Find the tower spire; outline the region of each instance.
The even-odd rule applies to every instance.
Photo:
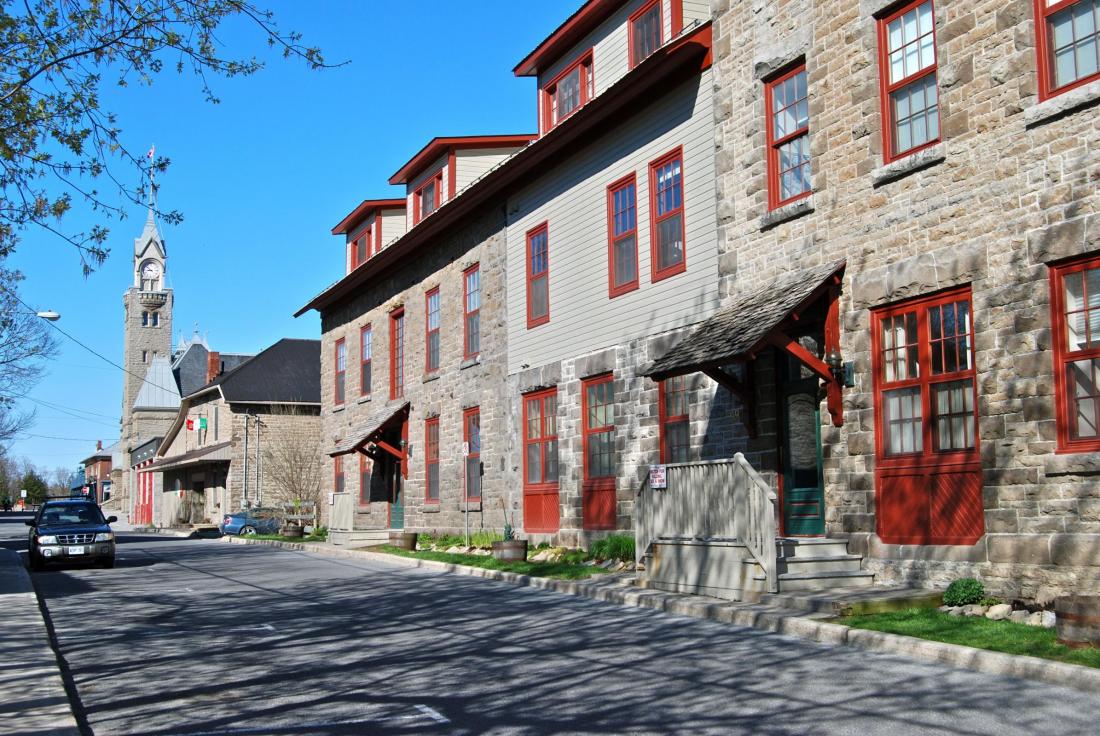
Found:
[[[155,173],[153,165],[155,160],[155,144],[152,144],[146,155],[149,163],[149,169],[148,173],[150,186],[147,222],[155,222],[155,212],[157,204],[157,185],[155,181]]]

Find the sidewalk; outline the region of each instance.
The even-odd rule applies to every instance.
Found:
[[[607,574],[585,580],[559,580],[360,550],[347,549],[326,543],[296,543],[226,536],[222,540],[235,544],[263,545],[348,559],[367,560],[405,567],[416,567],[490,579],[618,604],[736,625],[833,644],[931,661],[987,673],[1040,681],[1100,695],[1100,669],[1063,663],[1034,657],[1019,656],[905,636],[853,628],[829,621],[829,613],[779,605],[739,603],[701,596],[673,593],[636,587],[633,573]],[[784,596],[776,596],[776,601],[784,601]]]
[[[0,608],[4,613],[0,637],[0,723],[7,723],[4,733],[14,736],[34,734],[60,736],[79,735],[79,731],[63,684],[58,662],[50,643],[47,631],[29,576],[17,552],[0,548]]]

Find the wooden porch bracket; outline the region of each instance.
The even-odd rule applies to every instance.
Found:
[[[405,453],[400,451],[383,441],[378,440],[375,442],[376,446],[387,452],[399,460],[404,461],[406,457]]]
[[[826,383],[827,407],[834,427],[843,427],[842,385],[825,362],[808,351],[796,340],[791,338],[781,330],[775,330],[768,338],[768,342],[791,355]],[[824,325],[824,346],[826,353],[834,349],[839,350],[839,287],[834,284],[829,287],[826,317]]]
[[[750,438],[756,438],[757,434],[755,412],[754,392],[752,385],[752,362],[746,364],[745,374],[748,379],[745,383],[718,367],[705,368],[702,372],[738,398],[742,406],[742,422]]]

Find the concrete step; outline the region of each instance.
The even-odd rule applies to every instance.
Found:
[[[795,573],[814,573],[852,571],[860,571],[862,558],[860,555],[844,554],[840,555],[780,557],[776,558],[778,574]]]
[[[760,603],[786,609],[823,613],[831,617],[845,615],[875,613],[920,608],[932,608],[942,604],[942,595],[939,591],[901,586],[880,586],[876,585],[859,588],[842,588],[800,592],[796,591],[760,595]]]
[[[776,539],[777,556],[785,558],[792,558],[801,556],[818,557],[844,555],[848,553],[847,545],[848,539],[843,537],[829,538],[809,537],[805,538],[789,537],[780,537]]]
[[[329,541],[333,544],[339,546],[353,545],[358,546],[368,546],[385,544],[389,542],[389,529],[380,530],[374,529],[365,530],[359,529],[352,530],[330,530]]]
[[[842,571],[838,572],[803,573],[786,573],[778,575],[778,587],[781,592],[819,590],[827,590],[839,588],[846,588],[867,587],[873,584],[874,573],[862,571]]]

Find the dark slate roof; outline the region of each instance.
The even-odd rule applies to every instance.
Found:
[[[320,376],[320,341],[284,338],[245,362],[219,376],[196,393],[218,386],[228,402],[288,403],[321,403]]]
[[[410,405],[408,401],[397,405],[389,405],[381,407],[373,412],[367,419],[349,430],[347,436],[332,449],[328,454],[333,457],[350,453],[358,449],[374,439],[376,434],[390,424],[392,420],[400,414],[407,414]]]
[[[713,315],[690,334],[653,363],[645,374],[658,379],[693,372],[705,366],[717,366],[737,361],[756,349],[782,321],[799,308],[825,282],[844,268],[845,263],[840,261],[827,263],[813,268],[787,273],[768,286],[737,294],[734,301]]]
[[[179,455],[163,458],[150,464],[147,468],[155,470],[162,470],[212,462],[229,462],[231,457],[233,441],[226,441],[189,451]]]

